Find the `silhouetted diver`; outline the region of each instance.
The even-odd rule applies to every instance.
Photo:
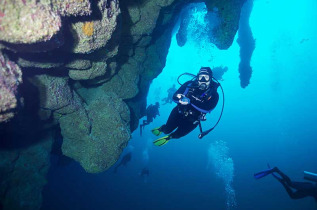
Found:
[[[276,167],[272,168],[270,168],[266,170],[254,174],[255,179],[259,179],[270,174],[272,174],[283,186],[286,190],[291,199],[300,199],[308,196],[312,196],[317,202],[317,183],[314,184],[310,182],[299,182],[291,181],[291,179]],[[305,175],[307,179],[308,174],[307,176],[306,174],[309,172],[306,172]],[[312,176],[312,173],[309,173],[310,176]],[[279,175],[277,175],[273,173],[277,173]],[[309,179],[312,180],[310,177]],[[317,181],[317,176],[316,179]],[[295,191],[292,190],[294,189]]]

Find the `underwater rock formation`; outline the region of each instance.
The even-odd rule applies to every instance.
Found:
[[[93,79],[97,77],[102,76],[106,73],[107,69],[107,64],[104,62],[93,62],[90,68],[82,70],[78,70],[78,69],[75,70],[71,68],[69,68],[69,77],[74,80],[86,80]]]
[[[61,20],[60,16],[56,13],[52,11],[50,7],[41,3],[36,3],[33,1],[4,0],[0,2],[1,13],[0,14],[1,21],[0,36],[0,40],[10,43],[14,43],[19,44],[23,43],[26,44],[30,44],[49,40],[60,30],[61,26]]]
[[[73,98],[73,94],[68,84],[68,78],[62,77],[54,77],[47,75],[38,75],[33,78],[32,79],[32,83],[37,87],[39,91],[40,105],[41,108],[46,109],[53,111],[58,110],[69,105],[71,102]]]
[[[131,63],[129,62],[121,66],[121,70],[108,82],[103,85],[102,87],[105,92],[113,92],[117,94],[120,98],[125,99],[130,99],[136,96],[139,91],[138,85],[140,72],[138,72],[137,62],[133,59],[131,59]]]
[[[180,26],[178,31],[176,35],[177,42],[179,46],[184,46],[186,43],[189,35],[189,31],[195,31],[190,35],[195,39],[199,40],[199,34],[205,34],[204,36],[209,37],[209,41],[214,44],[220,49],[226,49],[230,47],[232,43],[237,30],[239,25],[239,20],[241,7],[246,0],[231,0],[223,1],[217,0],[215,1],[206,1],[205,4],[190,4],[185,8],[184,8],[180,14]],[[194,11],[203,11],[204,15],[201,17],[194,16]],[[206,9],[203,7],[207,7],[207,11],[204,11]]]
[[[115,41],[114,47],[110,48],[109,42],[113,37],[113,33],[117,30],[118,18],[121,10],[117,1],[98,1],[96,7],[100,14],[89,20],[89,16],[94,13],[89,1],[82,1],[75,6],[73,1],[59,1],[55,0],[48,4],[43,1],[36,3],[29,1],[20,1],[15,4],[3,4],[1,8],[1,27],[7,27],[8,20],[16,17],[12,8],[26,10],[23,14],[32,16],[33,12],[30,8],[45,8],[51,16],[58,20],[58,15],[65,16],[87,16],[87,19],[76,21],[71,20],[70,29],[71,38],[65,33],[64,38],[72,42],[74,47],[69,51],[67,44],[58,50],[48,52],[43,55],[31,54],[27,55],[19,53],[15,55],[17,62],[23,67],[27,68],[52,69],[51,74],[56,67],[63,69],[72,80],[91,80],[90,84],[98,84],[102,80],[100,87],[107,93],[114,93],[119,99],[132,99],[138,95],[143,95],[141,104],[145,103],[145,95],[150,82],[164,67],[170,39],[170,33],[177,16],[177,11],[172,9],[180,7],[187,2],[173,1],[145,1],[141,4],[131,4],[125,1],[121,5],[123,12],[122,17],[122,28],[118,33],[123,39]],[[84,109],[79,95],[73,91],[65,75],[61,76],[34,75],[33,82],[39,90],[40,108],[54,112],[54,116],[59,120],[57,113],[65,115]],[[44,30],[40,31],[49,35],[45,36],[35,37],[24,37],[22,41],[13,36],[5,35],[2,41],[18,44],[22,43],[27,44],[40,43],[52,39],[59,29],[51,33]],[[141,115],[136,101],[128,101],[134,117],[133,125]],[[48,22],[46,17],[37,16],[37,21]],[[89,53],[91,54],[78,56],[71,53]],[[5,33],[11,32],[8,28],[3,28]],[[102,53],[95,51],[101,49]],[[71,110],[64,111],[66,107]],[[54,12],[58,13],[57,17]]]
[[[0,78],[0,83],[7,80],[6,84],[12,84],[13,89],[8,89],[12,97],[0,102],[2,104],[16,104],[18,100],[16,96],[17,85],[22,82],[20,69],[13,62],[17,63],[22,68],[25,87],[20,92],[25,99],[25,106],[16,117],[20,124],[32,122],[36,119],[44,126],[38,130],[49,129],[53,126],[59,126],[63,137],[62,150],[63,154],[79,162],[87,172],[94,173],[106,170],[114,164],[129,141],[132,131],[137,128],[139,119],[143,116],[146,105],[146,97],[151,82],[164,68],[174,26],[183,7],[195,1],[187,0],[153,0],[135,1],[101,0],[95,1],[83,0],[79,1],[69,0],[17,0],[11,1],[5,0],[0,2],[0,50],[11,60],[10,65],[14,66],[17,73],[6,75]],[[219,48],[224,49],[230,46],[238,26],[239,14],[243,0],[237,1],[230,0],[224,1],[206,1],[208,11],[216,11],[222,23],[213,30],[214,37],[213,41]],[[6,209],[10,207],[10,202],[20,200],[10,193],[12,197],[2,196],[1,201]],[[17,175],[14,180],[21,180],[21,186],[31,182]],[[32,209],[39,209],[40,197],[36,198],[37,205],[33,204]],[[5,192],[11,192],[11,185],[6,185]],[[40,146],[42,141],[31,143],[35,147]],[[34,163],[34,169],[41,170],[41,166]],[[11,169],[3,172],[4,176],[10,174]],[[6,68],[8,60],[3,58],[5,62],[2,66]],[[5,116],[1,107],[0,117]],[[28,147],[24,147],[21,152],[28,151]],[[1,94],[7,90],[1,87]],[[32,107],[32,113],[25,109]],[[36,185],[39,192],[42,185]],[[10,157],[10,152],[3,155]],[[32,164],[34,159],[27,159]],[[8,120],[10,116],[2,119]],[[20,133],[19,129],[14,132]]]
[[[56,11],[62,16],[84,16],[89,15],[92,13],[91,9],[91,5],[89,0],[79,0],[81,1],[73,0],[51,0],[49,1],[52,6],[52,10],[55,11]],[[44,1],[46,0],[41,0]]]
[[[0,150],[0,202],[4,209],[40,209],[42,200],[42,189],[46,183],[46,177],[50,164],[49,159],[52,142],[52,138],[50,137],[41,140],[42,142],[24,149],[20,149],[4,151]],[[1,141],[2,144],[3,139]]]
[[[252,73],[252,68],[250,64],[252,55],[255,48],[255,40],[253,37],[249,22],[250,15],[253,7],[253,0],[247,0],[242,9],[240,20],[238,33],[238,37],[237,41],[240,47],[240,61],[239,66],[240,80],[240,84],[243,89],[249,85]]]
[[[216,0],[212,1],[205,1],[208,11],[215,11],[221,19],[221,23],[213,30],[213,37],[214,35],[213,43],[220,49],[226,49],[230,47],[234,39],[234,37],[239,27],[239,22],[241,9],[243,5],[246,0],[225,0],[227,1],[219,0]]]
[[[5,58],[1,52],[0,53],[0,123],[8,120],[14,116],[15,109],[17,108],[19,99],[17,95],[18,93],[18,87],[21,82],[22,84],[22,73],[19,67],[13,62],[9,60],[5,59]]]
[[[87,59],[75,59],[71,61],[64,66],[69,69],[84,70],[88,69],[92,67],[91,61]]]
[[[127,144],[130,137],[130,114],[129,109],[125,103],[114,93],[103,94],[89,102],[86,108],[80,109],[76,112],[63,116],[59,119],[63,137],[63,141],[62,150],[65,155],[74,159],[79,162],[86,171],[91,173],[95,173],[103,171],[107,169],[117,161],[123,149]]]
[[[65,65],[66,59],[67,58],[63,55],[65,54],[60,54],[60,56],[56,56],[52,53],[51,52],[47,53],[14,53],[6,52],[13,57],[17,55],[16,63],[21,67],[24,68],[32,68],[31,71],[35,68],[44,69],[51,69],[61,67]]]
[[[117,26],[118,22],[117,20],[120,13],[119,2],[115,1],[100,0],[98,3],[98,11],[102,14],[97,18],[101,20],[93,20],[89,21],[72,23],[70,27],[71,27],[71,32],[74,40],[73,42],[73,46],[71,49],[72,52],[77,53],[90,53],[97,49],[104,47],[111,38],[113,33]]]

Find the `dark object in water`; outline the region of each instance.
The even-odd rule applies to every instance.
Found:
[[[252,68],[250,64],[253,52],[255,48],[255,40],[253,37],[250,25],[249,24],[249,20],[253,6],[253,0],[248,0],[244,5],[241,11],[240,19],[239,24],[238,37],[237,41],[240,47],[240,61],[239,66],[240,80],[240,84],[243,89],[249,85],[252,74]]]
[[[119,164],[115,167],[114,172],[115,174],[117,171],[117,170],[121,165],[126,166],[129,161],[130,163],[130,161],[132,157],[132,153],[131,152],[127,153],[126,155],[124,155]]]
[[[258,179],[263,177],[269,174],[272,174],[274,178],[278,180],[283,186],[287,192],[291,199],[299,199],[310,196],[314,198],[317,202],[317,183],[314,184],[310,182],[301,182],[291,181],[291,179],[277,168],[278,167],[274,167],[272,170],[269,166],[269,169],[255,174],[254,177]],[[311,175],[310,177],[313,177],[313,173],[308,174],[309,173],[309,171],[306,176]]]

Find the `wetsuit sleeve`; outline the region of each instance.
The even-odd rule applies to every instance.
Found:
[[[146,113],[149,114],[150,113],[152,109],[152,105],[149,105],[146,110]]]
[[[217,92],[215,92],[211,95],[205,97],[207,98],[205,100],[201,100],[197,97],[192,96],[188,97],[190,98],[191,106],[192,106],[197,110],[203,113],[207,113],[212,111],[216,106],[219,100],[219,96]]]
[[[185,83],[174,93],[173,97],[173,101],[176,103],[180,103],[178,102],[179,100],[179,98],[175,97],[179,94],[184,94],[184,93],[188,87],[191,82],[192,81],[189,81]]]

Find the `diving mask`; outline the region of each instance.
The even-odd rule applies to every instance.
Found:
[[[199,89],[204,90],[208,88],[210,84],[210,76],[207,74],[199,74],[198,77],[198,83]]]

